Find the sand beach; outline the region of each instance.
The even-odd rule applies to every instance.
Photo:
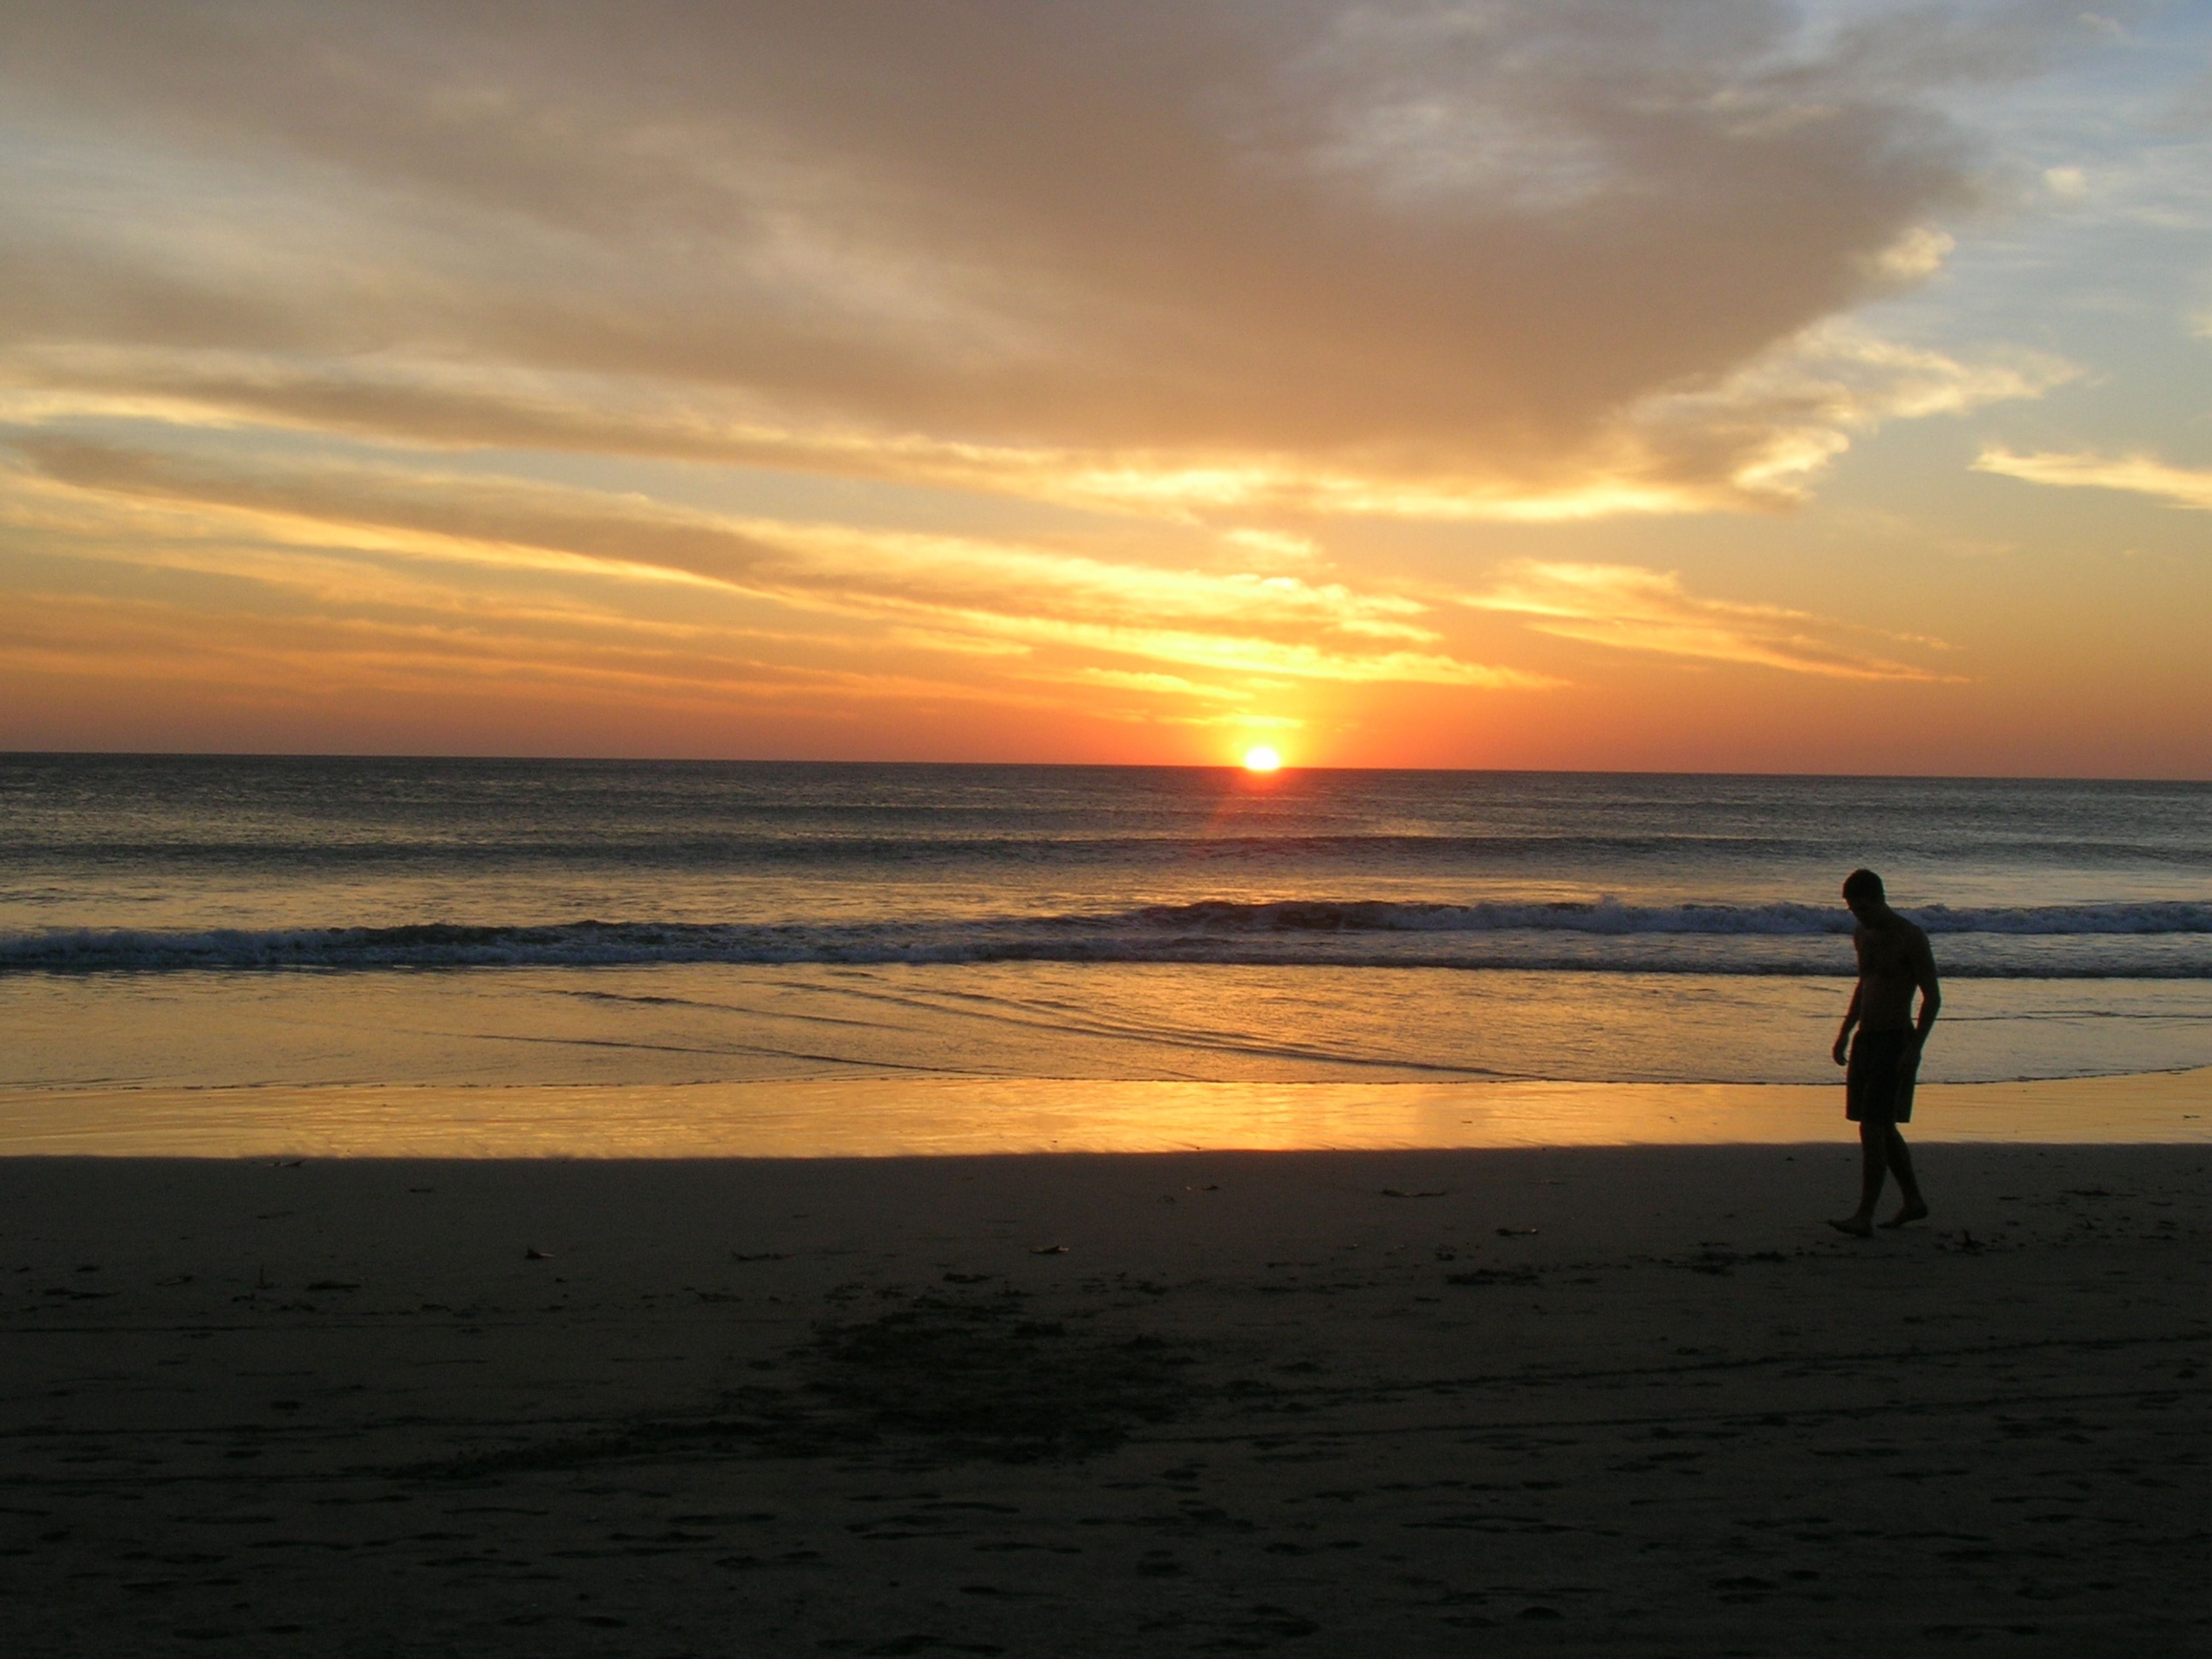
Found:
[[[1929,1223],[1858,1243],[1822,1224],[1852,1197],[1856,1154],[1838,1125],[1825,1143],[835,1158],[9,1158],[0,1163],[6,1366],[0,1562],[14,1654],[767,1654],[2186,1653],[2207,1641],[2208,1151],[2201,1145],[1923,1144]]]

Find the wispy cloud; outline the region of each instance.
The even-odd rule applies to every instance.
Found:
[[[21,444],[45,489],[128,511],[148,507],[178,517],[163,532],[185,548],[184,562],[204,564],[213,546],[229,568],[270,579],[272,562],[263,551],[237,551],[217,532],[224,523],[284,543],[290,560],[302,544],[319,553],[296,573],[302,580],[341,552],[445,567],[480,566],[509,575],[619,587],[675,584],[709,590],[732,603],[882,624],[904,646],[984,659],[1033,647],[1221,673],[1332,682],[1534,688],[1553,684],[1547,677],[1458,659],[1446,650],[1421,599],[1285,574],[1194,569],[1107,561],[1084,553],[972,538],[731,517],[564,486],[380,467],[269,461],[249,471],[236,465],[49,436]],[[143,532],[122,544],[119,557],[160,560]],[[1175,691],[1168,679],[1143,689]]]
[[[422,611],[389,615],[301,610],[262,617],[225,609],[216,627],[208,608],[185,602],[87,595],[21,594],[0,623],[0,643],[14,672],[76,677],[124,687],[149,684],[194,689],[228,702],[263,694],[313,702],[389,695],[438,700],[486,696],[525,704],[540,697],[585,702],[602,711],[688,709],[722,716],[801,708],[849,715],[897,704],[1046,710],[1065,708],[1065,699],[1020,684],[968,684],[942,678],[766,658],[735,649],[713,629],[696,629],[682,642],[645,637],[648,631],[612,617],[604,633],[569,626],[556,632],[532,625],[533,618]]]
[[[2185,508],[2212,511],[2212,470],[2179,468],[2145,455],[2110,458],[2093,453],[2039,453],[2024,455],[1994,447],[1984,450],[1972,465],[1974,469],[2044,485],[2126,491],[2149,495]]]
[[[221,351],[25,344],[0,356],[0,421],[30,428],[108,418],[222,428],[270,426],[442,448],[533,448],[718,462],[1023,496],[1097,511],[1191,520],[1257,513],[1553,524],[1614,515],[1769,507],[1801,500],[1811,478],[1858,435],[1893,419],[1958,413],[1997,401],[2037,398],[2079,371],[2045,353],[1975,362],[1877,337],[1854,325],[1822,322],[1710,383],[1660,391],[1589,422],[1582,435],[1503,434],[1473,458],[1434,438],[1316,452],[1222,443],[1096,447],[982,442],[817,423],[799,428],[765,419],[757,398],[720,388],[379,357],[317,362]]]
[[[1687,592],[1677,574],[1613,564],[1525,562],[1510,567],[1485,592],[1466,596],[1463,602],[1480,609],[1522,617],[1536,632],[1626,650],[1768,667],[1795,673],[1847,679],[1935,681],[1958,678],[1873,653],[1850,642],[1851,635],[1866,631],[1796,610],[1704,598]],[[1890,640],[1941,649],[1941,641],[1889,635]]]

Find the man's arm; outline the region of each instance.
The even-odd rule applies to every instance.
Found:
[[[1832,1052],[1834,1061],[1839,1065],[1847,1064],[1849,1039],[1851,1032],[1859,1021],[1863,987],[1863,981],[1855,985],[1854,991]]]
[[[1941,988],[1930,946],[1923,932],[1916,936],[1912,955],[1912,970],[1921,997],[1914,1035],[1915,1051],[1923,1046],[1942,1006]]]

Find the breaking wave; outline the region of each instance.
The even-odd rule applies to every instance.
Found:
[[[1835,907],[1782,902],[1746,906],[1692,903],[1672,906],[1635,906],[1602,900],[1587,902],[1430,904],[1370,901],[1289,901],[1253,903],[1217,901],[1141,909],[1133,915],[1150,925],[1235,932],[1415,931],[1433,932],[1560,931],[1585,933],[1803,936],[1850,933],[1853,922]],[[2102,905],[1960,908],[1936,906],[1915,909],[1911,916],[1931,935],[1957,933],[2042,935],[2212,933],[2212,903],[2166,902]]]
[[[594,966],[714,963],[738,964],[1045,962],[1198,963],[1829,975],[1849,972],[1848,918],[1832,908],[1794,903],[1640,906],[1610,902],[1449,904],[1375,901],[1206,902],[1103,915],[786,925],[594,921],[510,926],[449,923],[256,930],[47,930],[0,935],[0,971],[64,972]],[[2040,907],[1923,908],[1912,917],[1937,939],[1944,973],[1972,977],[2212,978],[2212,903],[2165,902]]]

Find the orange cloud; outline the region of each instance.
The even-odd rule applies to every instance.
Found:
[[[1479,609],[1520,616],[1539,633],[1626,650],[1767,667],[1804,675],[1864,680],[1950,680],[1957,678],[1873,654],[1846,643],[1846,625],[1782,607],[1704,599],[1686,592],[1678,574],[1626,565],[1531,562],[1511,566],[1486,592],[1467,596],[1464,602]],[[1941,641],[1915,640],[1917,643],[1940,647]]]
[[[1352,684],[1418,684],[1534,689],[1554,683],[1547,677],[1458,659],[1441,648],[1421,599],[1285,574],[1164,568],[971,538],[732,518],[562,486],[372,467],[270,463],[253,471],[76,441],[40,439],[23,444],[45,490],[133,515],[149,507],[170,516],[163,550],[142,522],[107,556],[208,568],[327,591],[333,560],[477,567],[507,575],[620,586],[678,585],[708,589],[737,605],[889,623],[907,646],[981,657],[1041,647],[1238,675]],[[282,554],[235,544],[241,528],[250,538],[276,538]],[[354,571],[352,587],[389,584]]]

